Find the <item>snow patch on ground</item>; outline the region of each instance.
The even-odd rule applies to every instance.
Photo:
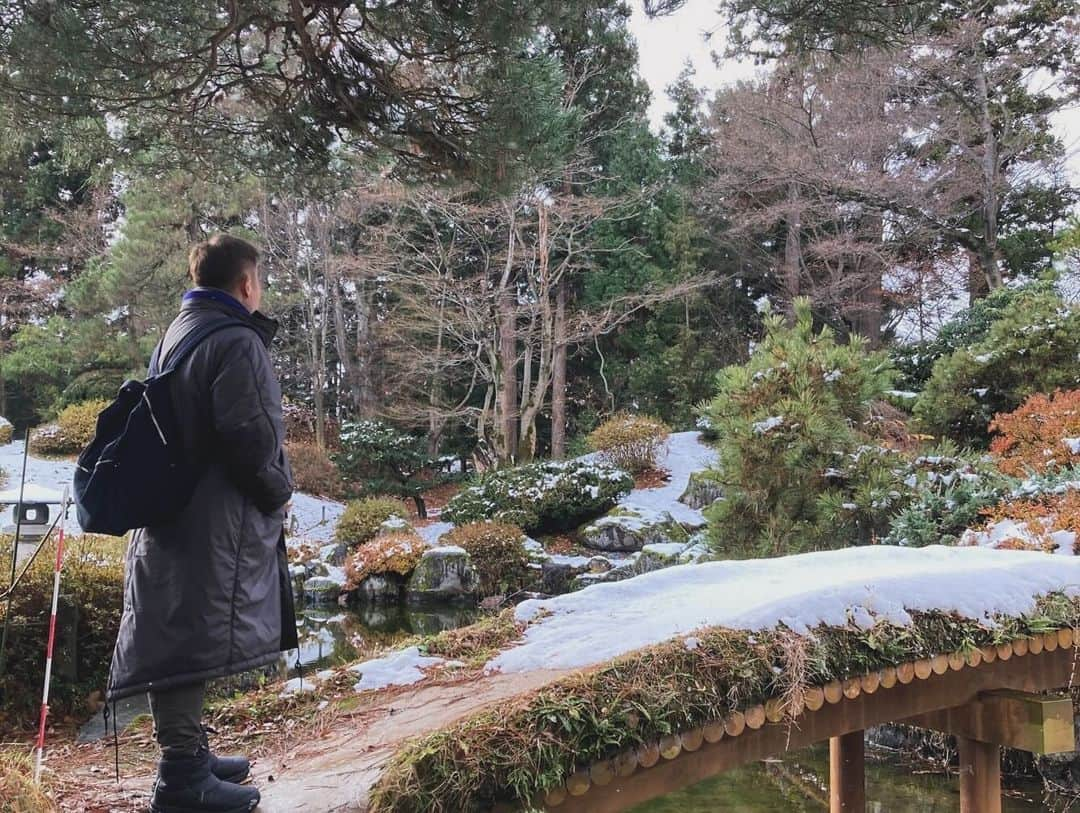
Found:
[[[291,499],[291,508],[289,514],[289,534],[291,538],[317,542],[331,542],[338,519],[345,510],[345,504],[296,492]]]
[[[72,485],[75,469],[75,462],[66,460],[47,460],[30,455],[27,459],[26,476],[25,481],[28,495],[32,490],[50,497],[50,492],[56,492],[61,496],[65,487]],[[24,442],[20,440],[0,446],[0,466],[7,475],[7,490],[18,492],[22,470]],[[77,521],[75,509],[71,508],[64,523],[65,531],[72,533],[80,533],[81,529]],[[2,505],[3,512],[2,525],[13,524],[13,513],[10,507]],[[59,510],[58,506],[50,506],[51,517]]]
[[[439,658],[422,656],[418,648],[413,646],[381,658],[368,661],[349,667],[350,671],[361,673],[361,678],[354,686],[355,691],[362,691],[381,688],[392,685],[409,685],[419,682],[425,677],[423,669],[445,663],[443,658]]]
[[[1057,558],[1051,567],[1045,553],[934,546],[920,549],[874,546],[759,560],[715,562],[672,567],[620,582],[596,584],[578,592],[549,599],[524,601],[516,609],[517,620],[530,623],[522,644],[500,654],[486,665],[489,670],[520,672],[543,668],[582,668],[710,625],[759,631],[783,624],[802,635],[821,624],[844,627],[856,619],[860,627],[879,619],[905,625],[911,622],[909,611],[949,610],[990,625],[994,614],[1019,616],[1033,611],[1036,597],[1056,590],[1080,596],[1080,558]]]
[[[680,555],[689,545],[689,543],[679,542],[673,543],[653,543],[643,546],[642,552],[647,553],[652,553],[662,557],[674,557]]]
[[[438,547],[440,538],[454,528],[453,524],[445,522],[438,522],[419,528],[416,530],[423,540],[431,547]]]
[[[657,461],[658,467],[667,470],[670,475],[669,481],[662,487],[649,489],[636,489],[622,499],[619,504],[632,510],[653,513],[668,512],[678,523],[697,527],[706,524],[702,513],[678,501],[689,484],[691,474],[708,469],[716,465],[718,458],[714,449],[702,443],[699,432],[683,432],[671,434],[665,454]]]

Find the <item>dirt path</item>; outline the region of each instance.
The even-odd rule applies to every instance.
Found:
[[[369,695],[352,711],[334,715],[313,730],[299,728],[268,737],[253,767],[254,780],[262,792],[261,813],[322,813],[326,811],[366,811],[369,791],[386,762],[405,739],[440,728],[483,707],[538,688],[566,674],[558,671],[542,671],[525,674],[481,676],[452,682],[430,682],[418,687],[400,687]],[[147,724],[121,736],[121,784],[114,782],[112,740],[77,746],[69,744],[55,749],[51,758],[60,810],[75,813],[142,813],[147,810],[156,762],[156,750]],[[222,751],[231,750],[225,742]]]
[[[565,672],[543,671],[519,675],[496,675],[454,684],[438,684],[403,693],[337,721],[318,739],[288,747],[279,755],[262,760],[256,770],[256,780],[263,792],[263,802],[258,809],[264,813],[322,813],[326,811],[363,811],[367,809],[368,792],[379,776],[382,767],[401,742],[410,737],[437,729],[483,707],[523,692],[533,690],[562,676]]]

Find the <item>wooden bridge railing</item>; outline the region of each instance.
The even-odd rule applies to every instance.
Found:
[[[1066,629],[968,653],[944,654],[806,691],[800,709],[786,709],[780,700],[732,714],[705,727],[681,733],[574,773],[563,787],[550,792],[536,806],[559,813],[618,813],[747,763],[828,740],[830,744],[830,800],[832,813],[865,811],[863,733],[866,728],[891,722],[902,722],[957,734],[959,746],[962,813],[1001,813],[999,747],[1006,746],[1043,753],[1074,751],[1072,700],[1042,695],[1077,685],[1079,673],[1074,631]]]

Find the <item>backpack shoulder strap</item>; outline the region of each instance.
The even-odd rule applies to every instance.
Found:
[[[166,354],[167,362],[165,368],[160,370],[156,375],[165,375],[173,372],[200,343],[211,335],[221,330],[231,327],[245,327],[254,331],[254,328],[241,321],[234,319],[227,319],[214,322],[210,324],[195,328],[185,334],[177,344]],[[156,369],[161,360],[162,346],[160,342],[151,363],[151,370]]]

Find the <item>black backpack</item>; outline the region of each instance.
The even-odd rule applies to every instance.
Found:
[[[163,524],[175,519],[189,502],[203,470],[186,459],[183,441],[169,389],[170,376],[199,343],[216,331],[233,326],[251,327],[238,320],[230,319],[193,329],[170,352],[166,368],[158,372],[162,345],[158,343],[145,381],[128,380],[121,388],[117,397],[98,417],[94,438],[78,458],[74,481],[74,492],[79,523],[84,531],[120,536],[132,529]]]

